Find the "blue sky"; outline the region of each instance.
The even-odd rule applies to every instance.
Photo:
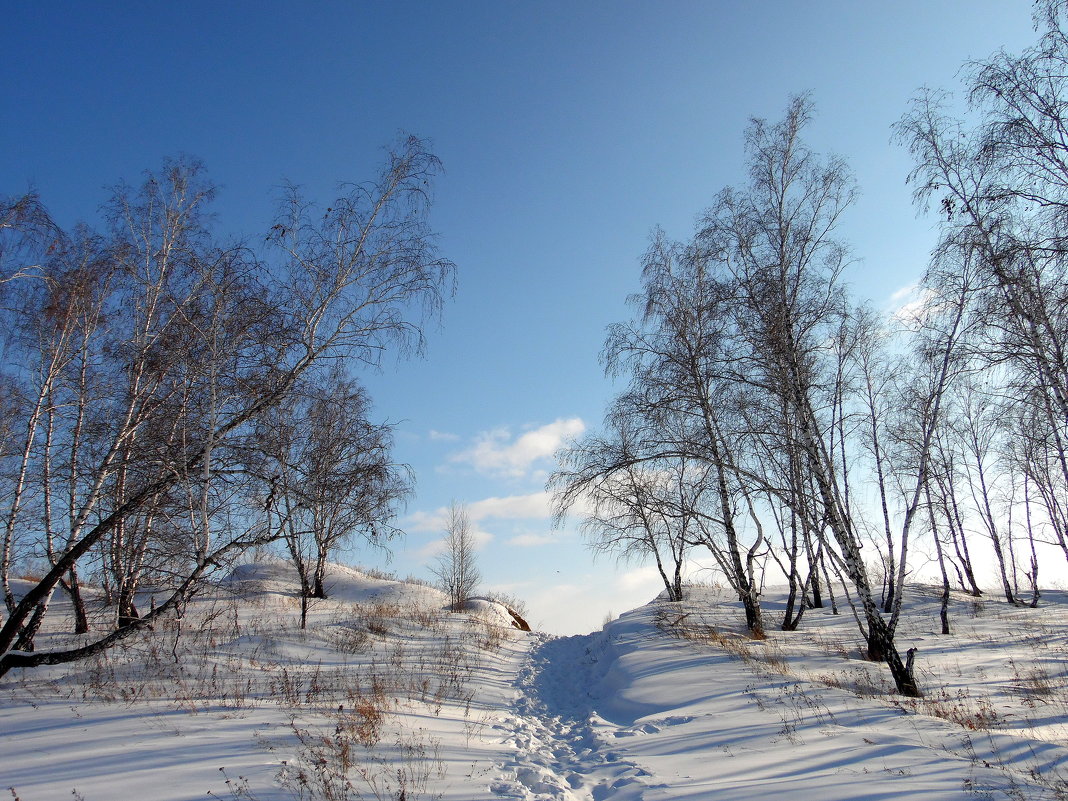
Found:
[[[777,118],[793,92],[811,91],[819,113],[807,136],[815,149],[844,156],[856,174],[862,195],[840,229],[858,260],[848,275],[856,294],[880,306],[918,277],[933,239],[931,220],[915,215],[904,180],[910,163],[889,130],[919,86],[957,88],[960,64],[1000,48],[1018,50],[1033,40],[1029,3],[1000,0],[868,2],[593,2],[19,3],[3,0],[0,33],[0,195],[36,188],[62,224],[93,219],[108,187],[181,152],[201,157],[222,190],[216,206],[220,231],[257,237],[269,227],[276,190],[287,179],[327,202],[336,183],[373,176],[384,146],[402,129],[430,139],[447,172],[437,185],[433,216],[442,251],[459,265],[459,288],[440,329],[431,329],[427,357],[365,377],[381,416],[398,422],[397,457],[416,469],[418,492],[401,522],[410,534],[396,549],[393,570],[425,576],[443,507],[453,499],[468,503],[484,536],[481,565],[488,586],[509,590],[529,601],[532,620],[564,634],[591,629],[606,616],[646,601],[657,589],[648,572],[591,560],[573,526],[551,533],[543,487],[553,452],[566,436],[597,426],[613,389],[597,361],[606,326],[629,315],[624,299],[638,288],[638,260],[655,225],[682,239],[722,186],[742,182],[742,134],[750,116]]]

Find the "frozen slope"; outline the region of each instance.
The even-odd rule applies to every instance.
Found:
[[[920,676],[929,698],[915,703],[889,694],[885,668],[859,659],[859,640],[851,615],[811,609],[797,633],[771,632],[762,643],[743,637],[737,603],[717,590],[696,587],[682,605],[653,601],[587,636],[556,638],[511,629],[506,609],[487,601],[468,614],[447,613],[437,590],[339,568],[332,571],[332,598],[312,605],[307,631],[300,631],[294,585],[284,564],[246,566],[191,604],[184,627],[164,626],[100,659],[0,679],[0,790],[26,801],[49,799],[189,801],[214,797],[250,801],[382,799],[621,801],[680,799],[886,799],[1063,798],[1068,766],[1067,598],[1050,592],[1038,611],[955,598],[953,637],[937,636],[937,604],[919,587],[912,590],[901,644],[920,647]],[[770,590],[765,599],[770,630],[781,601]]]
[[[767,662],[716,646],[664,635],[664,620],[700,616],[708,597],[682,605],[653,604],[634,610],[594,635],[538,641],[517,680],[520,695],[507,719],[513,729],[504,743],[516,750],[499,766],[500,777],[492,787],[501,797],[529,799],[796,799],[955,799],[980,797],[1057,798],[1065,786],[1058,778],[1068,767],[1068,751],[1062,745],[996,730],[973,730],[933,716],[913,713],[883,696],[864,697],[820,681],[799,678],[816,660],[779,650]],[[736,649],[777,649],[775,640],[789,641],[790,634],[777,633],[767,644],[739,640]],[[721,607],[719,619],[731,619]],[[864,663],[860,670],[881,669]]]

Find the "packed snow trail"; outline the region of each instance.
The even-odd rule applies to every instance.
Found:
[[[499,797],[538,801],[641,801],[648,787],[648,772],[624,760],[619,753],[604,746],[595,733],[594,726],[598,720],[591,695],[602,681],[611,661],[608,652],[610,645],[607,635],[600,632],[589,635],[555,638],[538,634],[516,681],[519,696],[498,728],[505,734],[504,744],[515,752],[498,767],[499,776],[489,787]]]

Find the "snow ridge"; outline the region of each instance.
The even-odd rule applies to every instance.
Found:
[[[489,787],[498,797],[537,801],[640,801],[649,787],[645,779],[649,774],[601,743],[594,729],[600,720],[594,710],[595,693],[612,662],[611,643],[604,631],[588,635],[554,638],[543,634],[532,637],[533,645],[515,683],[519,695],[499,728],[508,732],[503,744],[515,749],[513,754],[497,766],[499,777]]]

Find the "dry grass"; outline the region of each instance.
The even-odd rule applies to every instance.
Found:
[[[953,692],[941,688],[920,698],[891,697],[891,702],[904,710],[939,718],[950,722],[970,731],[979,731],[995,728],[1004,720],[987,699],[974,697],[963,689]]]
[[[384,753],[364,744],[340,720],[331,735],[291,723],[292,734],[300,744],[299,755],[295,763],[284,765],[278,777],[281,785],[298,801],[355,801],[359,799],[374,799],[378,801],[415,801],[441,797],[428,794],[427,788],[431,777],[444,778],[445,770],[436,742],[418,733],[413,736],[397,738]]]
[[[299,629],[299,600],[284,590],[270,590],[260,582],[250,581],[190,604],[184,620],[166,619],[99,656],[50,671],[28,672],[4,689],[16,700],[60,698],[129,706],[146,703],[191,714],[273,707],[291,720],[285,740],[272,745],[291,752],[296,743],[297,759],[281,766],[278,782],[292,798],[302,801],[346,801],[350,799],[425,799],[430,778],[444,774],[436,743],[424,732],[397,737],[394,715],[416,704],[437,715],[448,704],[469,721],[474,697],[472,678],[487,653],[497,651],[514,631],[471,615],[449,615],[431,602],[373,600],[361,603],[344,603],[328,599],[317,602],[308,630]],[[222,797],[256,800],[246,779],[224,774]],[[75,639],[61,631],[51,631],[47,648]],[[103,622],[112,611],[94,606],[94,614]]]
[[[735,633],[725,633],[702,621],[692,612],[682,612],[677,608],[662,608],[657,610],[655,620],[657,627],[666,634],[692,642],[719,647],[734,657],[759,670],[780,675],[790,675],[790,669],[785,653],[779,645],[766,637],[759,638]]]

